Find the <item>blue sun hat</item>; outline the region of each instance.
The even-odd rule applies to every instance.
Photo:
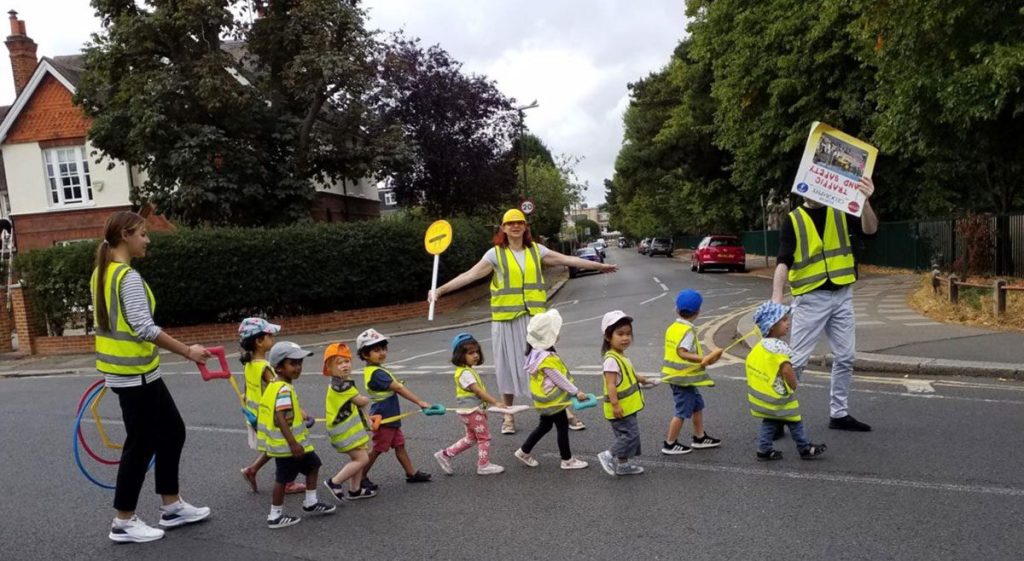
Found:
[[[243,320],[240,324],[238,330],[239,340],[243,341],[247,338],[265,333],[273,335],[280,331],[281,326],[267,322],[264,318],[250,317]]]
[[[770,301],[767,301],[758,306],[753,315],[753,320],[764,337],[767,337],[772,327],[780,320],[791,312],[791,307]]]
[[[684,289],[678,293],[675,304],[676,304],[676,311],[691,315],[700,311],[703,299],[698,291],[691,289]]]
[[[457,349],[459,345],[467,341],[474,339],[472,335],[468,333],[463,332],[456,335],[453,339],[451,345],[452,353]]]

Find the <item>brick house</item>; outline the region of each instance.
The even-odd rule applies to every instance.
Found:
[[[72,100],[83,69],[83,56],[75,55],[37,58],[37,44],[27,35],[25,24],[12,9],[10,16],[11,33],[5,41],[11,60],[16,96],[13,105],[0,108],[0,218],[10,219],[14,227],[15,242],[20,252],[66,242],[101,237],[104,220],[113,211],[131,208],[130,195],[134,187],[147,181],[142,171],[121,161],[107,159],[95,166],[94,148],[87,137],[92,122]],[[311,215],[318,221],[335,221],[378,217],[380,213],[376,186],[370,179],[326,185],[317,188]],[[150,216],[150,228],[161,230],[173,229],[172,225],[158,215]]]

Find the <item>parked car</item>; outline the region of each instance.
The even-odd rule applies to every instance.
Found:
[[[638,253],[645,254],[650,244],[651,238],[645,238],[641,240],[637,246]]]
[[[601,257],[602,261],[607,257],[605,251],[606,245],[602,245],[601,243],[597,242],[593,242],[589,244],[588,243],[588,247],[593,249],[598,252]]]
[[[735,236],[721,235],[712,235],[704,238],[693,252],[691,259],[691,270],[700,273],[711,267],[729,269],[745,273],[745,250],[739,238]]]
[[[654,238],[651,242],[647,254],[650,258],[656,255],[664,255],[671,257],[674,250],[673,241],[671,238]]]
[[[602,263],[605,261],[598,251],[591,247],[579,249],[575,253],[576,256],[587,260]],[[584,269],[579,269],[569,266],[569,277],[574,278],[587,272],[598,272]]]
[[[625,238],[620,237],[617,242],[618,247],[621,248],[626,248],[628,244]]]

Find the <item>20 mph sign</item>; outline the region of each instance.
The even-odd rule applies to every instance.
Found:
[[[524,214],[529,215],[535,210],[535,204],[531,200],[527,199],[521,202],[520,209]]]

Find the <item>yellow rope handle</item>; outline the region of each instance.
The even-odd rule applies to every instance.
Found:
[[[97,395],[90,407],[91,413],[104,446],[110,449],[120,449],[124,448],[121,444],[113,443],[109,438],[105,431],[98,411],[98,407],[103,397],[107,391],[105,384]]]

